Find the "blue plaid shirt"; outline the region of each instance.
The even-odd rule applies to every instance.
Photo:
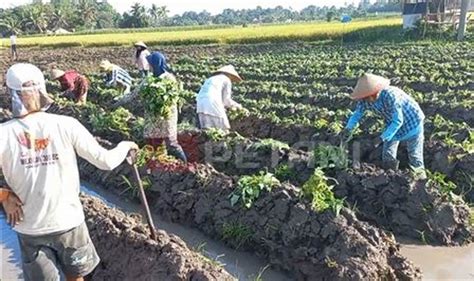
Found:
[[[422,132],[423,130],[423,124],[425,116],[418,104],[415,100],[403,91],[395,87],[388,87],[382,90],[378,98],[374,102],[370,102],[362,100],[358,102],[356,109],[352,116],[350,118],[346,127],[349,131],[353,130],[363,116],[365,110],[371,110],[383,116],[386,126],[386,128],[381,137],[384,142],[389,141],[401,141],[406,140]]]

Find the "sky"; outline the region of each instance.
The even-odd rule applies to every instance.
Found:
[[[116,10],[120,12],[128,11],[131,5],[136,2],[140,2],[144,5],[149,6],[154,3],[160,6],[164,5],[168,7],[170,15],[181,14],[186,11],[194,11],[199,12],[203,10],[206,10],[213,14],[220,13],[223,9],[228,8],[237,9],[254,8],[260,5],[264,8],[273,7],[280,5],[286,8],[291,7],[296,10],[300,10],[305,7],[310,5],[325,6],[341,6],[346,3],[351,4],[361,2],[358,0],[279,0],[238,0],[236,1],[220,0],[143,0],[139,1],[135,0],[108,0],[109,3],[114,6]],[[0,8],[6,8],[18,5],[33,2],[30,0],[0,0]]]

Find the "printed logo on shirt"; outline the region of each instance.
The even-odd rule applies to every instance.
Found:
[[[27,132],[23,132],[17,137],[20,144],[29,150],[21,153],[20,158],[20,163],[27,168],[32,168],[42,166],[53,165],[57,163],[58,158],[58,154],[53,154],[43,153],[45,149],[49,146],[51,142],[50,138],[37,138],[32,134]]]
[[[33,147],[36,152],[41,151],[47,148],[50,142],[49,138],[40,139],[36,139],[35,136],[27,132],[23,132],[18,136],[18,140],[21,145],[31,150]]]

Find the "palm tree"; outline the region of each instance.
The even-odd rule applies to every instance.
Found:
[[[131,10],[130,12],[134,22],[133,26],[136,27],[147,27],[149,24],[149,19],[147,13],[146,15],[146,10],[144,6],[143,7],[140,3],[136,3],[132,5]]]
[[[89,0],[80,0],[78,3],[78,9],[81,15],[81,18],[83,23],[85,27],[91,27],[95,24],[94,23],[97,18],[97,9],[94,4],[94,3]]]
[[[166,18],[169,11],[168,11],[166,6],[162,6],[158,7],[156,4],[152,4],[151,8],[148,11],[152,20],[154,25],[158,25],[158,22],[162,19]]]
[[[51,15],[51,22],[52,28],[56,30],[57,29],[70,26],[69,25],[68,21],[69,17],[69,14],[68,16],[67,11],[61,8],[57,8],[56,10],[55,8]]]
[[[28,6],[23,12],[23,19],[25,26],[30,28],[40,33],[44,32],[47,26],[47,17],[45,9],[43,5],[40,4],[36,5]]]
[[[13,16],[9,16],[2,19],[0,19],[0,27],[4,27],[6,29],[11,33],[16,32],[14,33],[19,33],[21,32],[21,28],[22,22],[18,17]]]

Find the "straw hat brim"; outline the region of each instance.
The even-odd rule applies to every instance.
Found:
[[[138,42],[134,44],[135,47],[139,46],[144,48],[148,48],[146,44],[143,42]]]
[[[371,74],[365,74],[358,80],[357,84],[352,93],[350,97],[354,100],[358,100],[366,98],[374,95],[378,93],[386,87],[390,85],[390,80],[383,77]]]
[[[55,80],[61,77],[65,74],[65,72],[61,70],[53,70],[52,75],[51,73],[51,77],[54,81]]]
[[[225,71],[217,71],[213,73],[213,75],[222,74],[228,75],[232,77],[234,81],[240,82],[244,80],[238,75],[238,74]]]

